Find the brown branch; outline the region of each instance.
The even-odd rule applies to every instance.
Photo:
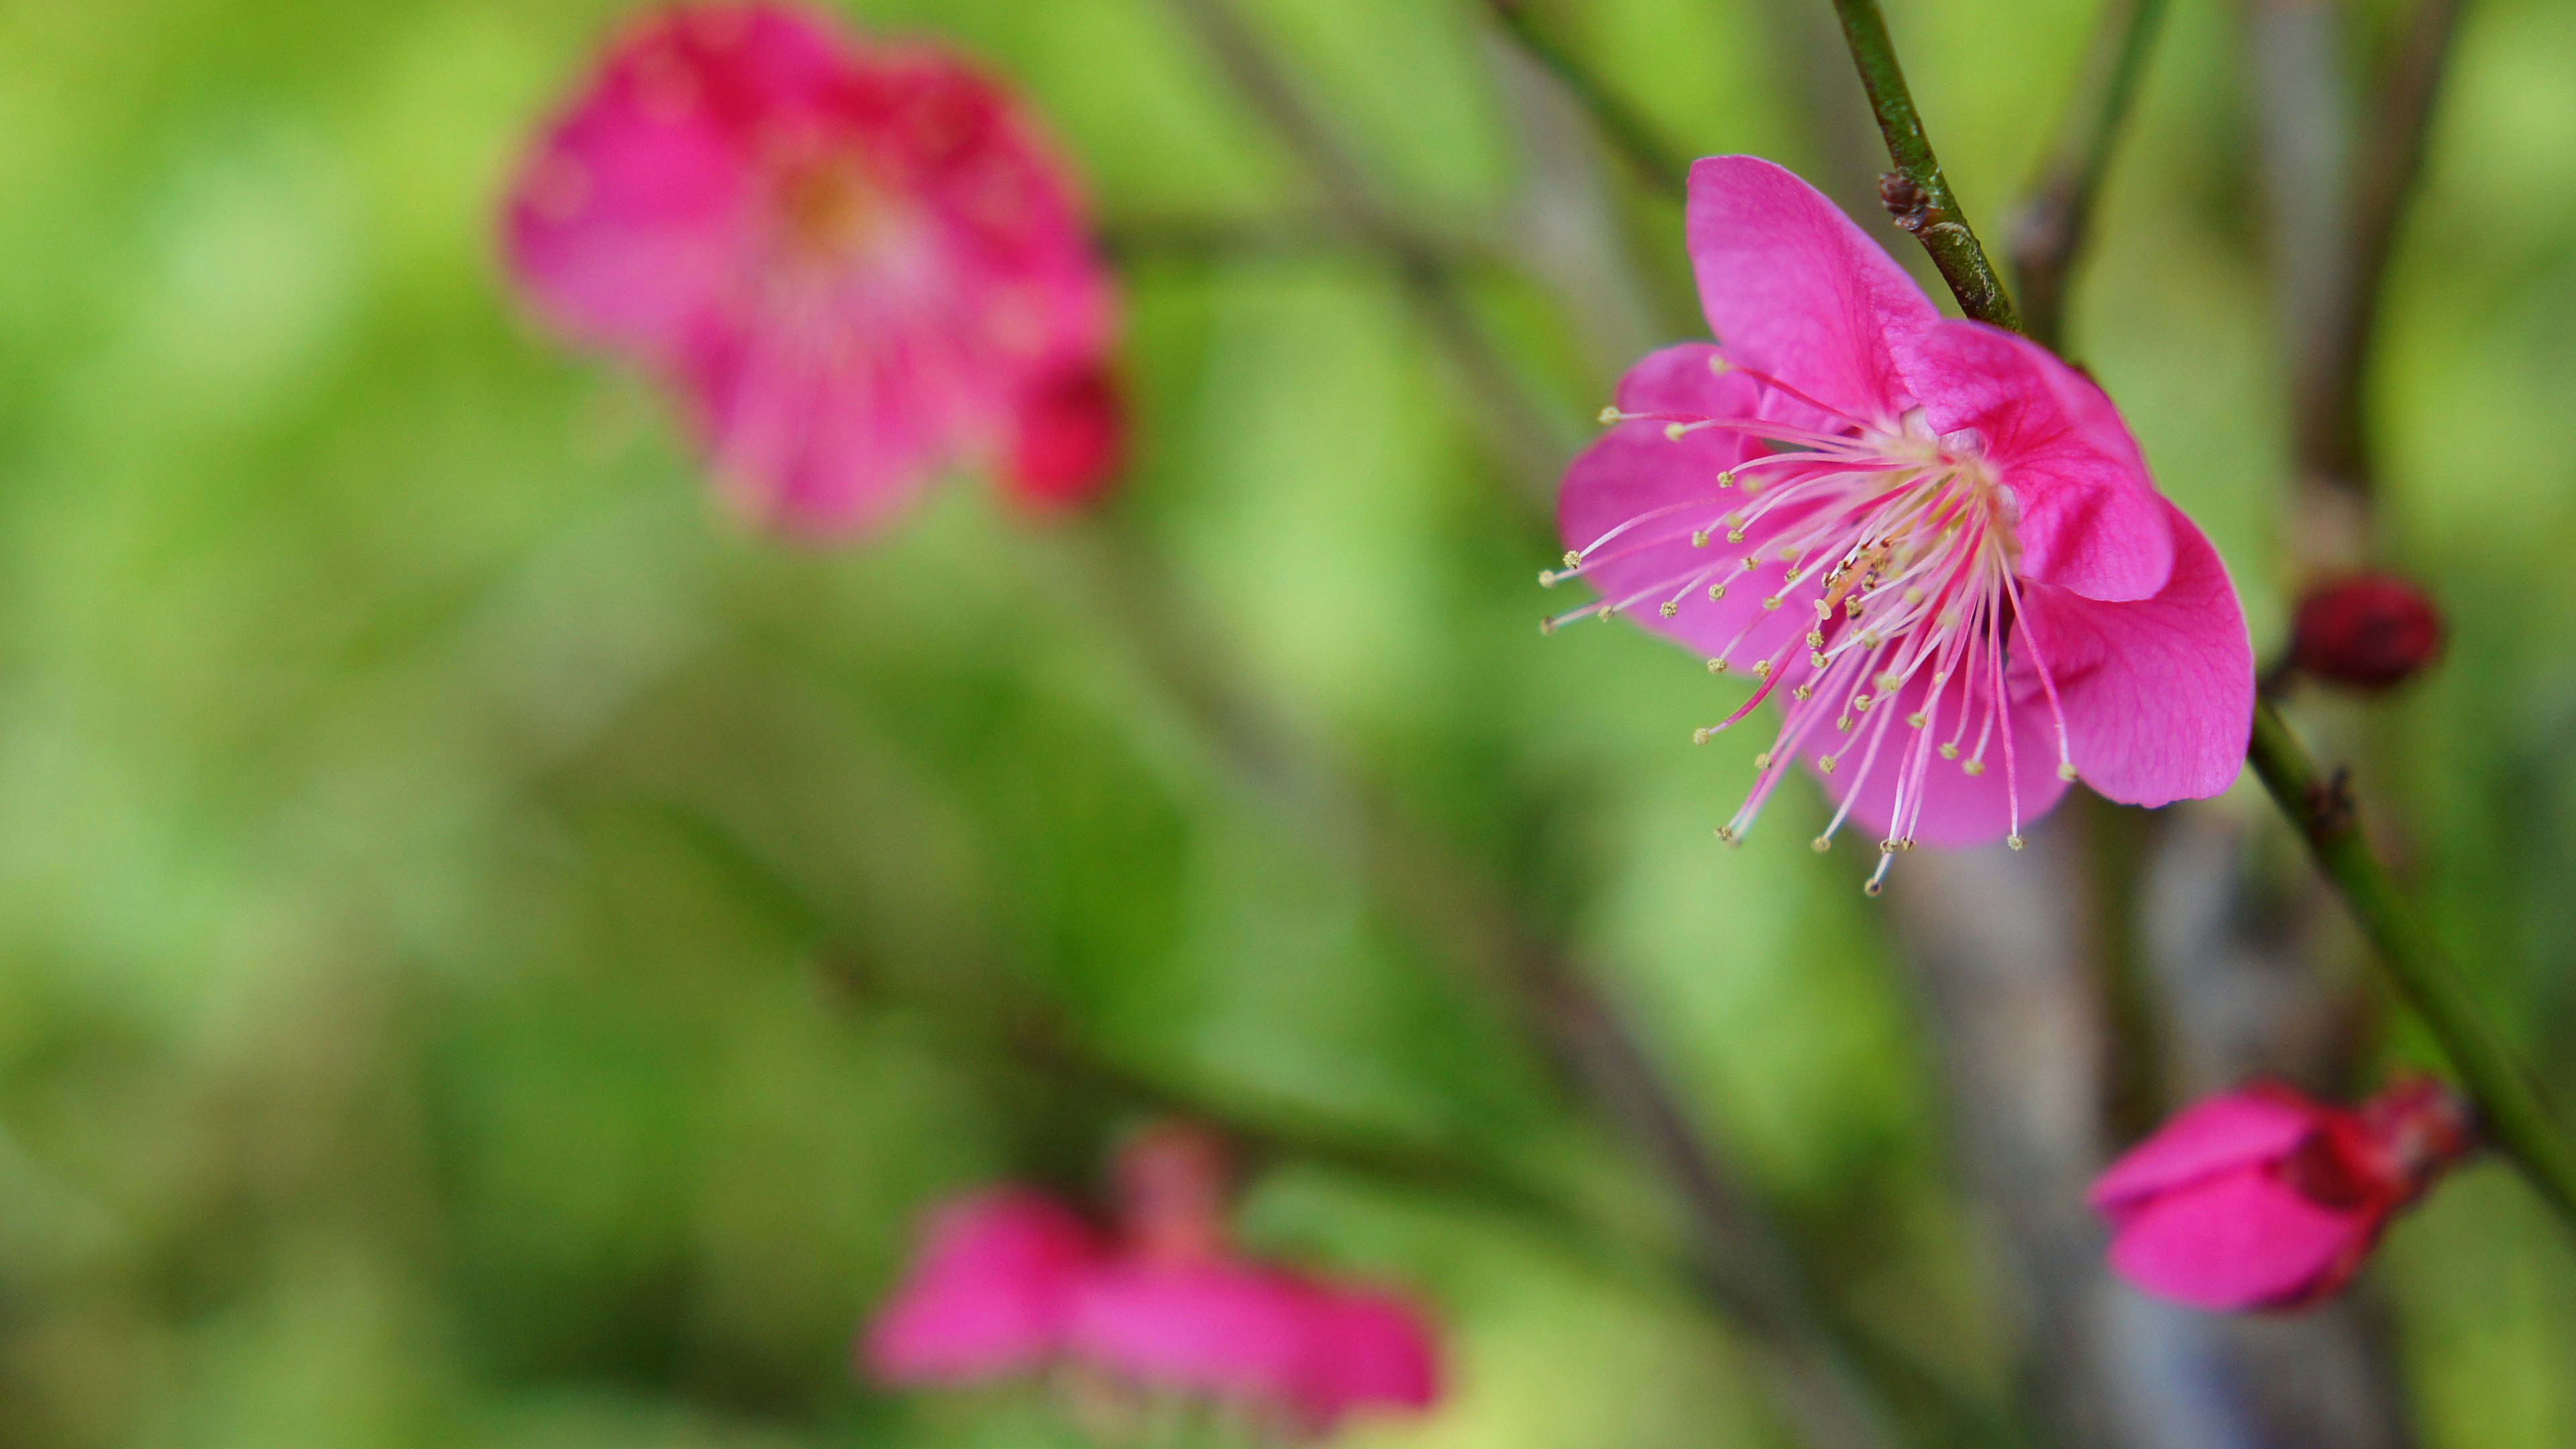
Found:
[[[2347,257],[2342,273],[2343,290],[2320,320],[2321,333],[2312,341],[2321,353],[2308,394],[2300,399],[2296,443],[2310,470],[2367,496],[2376,489],[2376,473],[2364,424],[2364,389],[2383,307],[2387,273],[2427,156],[2431,127],[2467,0],[2418,0],[2381,71],[2352,186]]]
[[[2131,112],[2168,0],[2105,0],[2081,77],[2059,125],[2058,135],[2028,196],[2011,225],[2008,246],[2027,334],[2054,350],[2063,350],[2066,302],[2075,266],[2089,238],[2094,211],[2118,139]]]

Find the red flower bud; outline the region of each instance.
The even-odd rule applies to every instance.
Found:
[[[2354,574],[2314,587],[2300,603],[2295,619],[2292,663],[2300,670],[2319,679],[2365,691],[2386,690],[2436,663],[2442,653],[2446,631],[2440,611],[2414,584],[2395,575]]]
[[[1006,473],[1011,496],[1021,503],[1045,511],[1077,509],[1100,499],[1125,462],[1126,420],[1124,402],[1115,378],[1106,367],[1089,366],[1059,372],[1035,385],[1022,400],[1010,444]]]

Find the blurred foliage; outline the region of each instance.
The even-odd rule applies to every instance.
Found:
[[[649,387],[549,348],[516,318],[492,260],[491,204],[514,152],[621,9],[605,0],[7,0],[0,8],[0,1150],[0,1449],[468,1445],[545,1449],[1072,1443],[1039,1391],[891,1400],[850,1381],[845,1349],[927,1200],[1004,1173],[1082,1186],[1130,1105],[1038,1069],[881,986],[1010,985],[1044,994],[1114,1061],[1338,1121],[1635,1187],[1482,1003],[1248,801],[1082,590],[1060,540],[1001,516],[970,479],[884,541],[837,554],[777,548],[718,519]],[[1142,464],[1107,542],[1169,564],[1242,667],[1609,961],[1678,1073],[1890,1344],[1983,1395],[2001,1392],[1999,1350],[1907,986],[1845,861],[1806,851],[1808,792],[1737,855],[1710,840],[1746,775],[1732,748],[1688,750],[1711,686],[1632,630],[1539,640],[1531,575],[1555,550],[1509,488],[1394,280],[1364,256],[1298,251],[1134,262],[1128,363],[1140,391]],[[2475,8],[2374,389],[2404,556],[2454,608],[2454,659],[2384,722],[2386,785],[2452,936],[2536,1055],[2576,1062],[2576,929],[2560,895],[2576,854],[2576,476],[2576,6],[2492,0]],[[1266,1247],[1420,1284],[1455,1330],[1461,1395],[1436,1419],[1362,1434],[1434,1447],[1783,1443],[1723,1333],[1471,1201],[1294,1163],[1259,1179],[1245,1229]],[[2079,348],[2130,415],[2168,489],[2211,529],[2271,638],[2281,437],[2231,13],[2178,4],[2077,305]],[[854,17],[954,37],[1035,94],[1118,226],[1311,215],[1316,191],[1153,0],[869,0]],[[2433,1446],[2576,1445],[2576,1266],[2509,1178],[2488,1170],[2398,1230],[2389,1269]],[[1467,0],[1267,0],[1261,20],[1409,208],[1463,234],[1505,233],[1524,168],[1494,45]],[[1770,153],[1851,197],[1874,158],[1822,5],[1761,0],[1561,0],[1548,19],[1694,150]],[[1915,0],[1890,6],[1925,109],[1970,211],[1997,217],[2034,160],[2089,19],[2081,0]],[[1607,394],[1613,369],[1580,305],[1539,279],[1486,278],[1477,301],[1574,426]],[[1685,279],[1669,204],[1621,199],[1668,336]]]

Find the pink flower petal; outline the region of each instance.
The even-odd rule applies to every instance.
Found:
[[[1937,323],[1940,314],[1909,277],[1825,196],[1785,169],[1751,155],[1700,159],[1690,173],[1687,239],[1707,320],[1729,355],[1862,422],[1892,422],[1913,402],[1890,346]]]
[[[1102,1263],[1102,1249],[1091,1230],[1060,1203],[1031,1191],[1004,1190],[951,1203],[933,1217],[921,1257],[905,1282],[872,1323],[862,1345],[863,1362],[874,1377],[887,1384],[972,1381],[1034,1368],[1061,1350],[1078,1285]]]
[[[2052,809],[2070,786],[2058,774],[2054,727],[2034,677],[2008,668],[2007,685],[2016,704],[2009,714],[2013,741],[2008,792],[2006,753],[1999,738],[1985,748],[1982,774],[1968,775],[1961,764],[1939,758],[1936,745],[1954,735],[1963,705],[1957,684],[1949,690],[1941,717],[1921,733],[1905,727],[1904,717],[1924,708],[1929,678],[1918,673],[1890,703],[1880,703],[1852,735],[1819,729],[1826,742],[1803,751],[1811,762],[1819,751],[1838,756],[1836,772],[1818,776],[1837,805],[1858,788],[1851,818],[1870,832],[1870,841],[1888,840],[1896,829],[1900,779],[1909,796],[1919,790],[1923,802],[1912,833],[1917,844],[1948,850],[2002,842],[2014,827],[2014,791],[2018,794],[2018,822],[2025,827]],[[1973,750],[1986,715],[1989,687],[1972,675],[1964,702],[1968,725],[1960,745],[1964,754]],[[1885,728],[1879,758],[1862,771],[1867,744],[1863,729]],[[1918,771],[1906,768],[1916,750],[1931,749]]]
[[[1086,1282],[1076,1300],[1068,1334],[1071,1351],[1113,1373],[1143,1384],[1271,1405],[1298,1403],[1312,1351],[1317,1295],[1313,1287],[1288,1274],[1237,1263],[1157,1264],[1131,1261],[1114,1266]]]
[[[2266,1167],[2243,1167],[2147,1201],[2119,1227],[2109,1254],[2112,1267],[2142,1289],[2187,1305],[2215,1312],[2295,1305],[2339,1284],[2375,1240],[2382,1216],[2369,1211],[2337,1211],[2318,1206],[2290,1190]]]
[[[1573,463],[1560,496],[1559,525],[1569,550],[1595,549],[1582,581],[1600,597],[1619,602],[1636,622],[1713,658],[1748,624],[1760,619],[1762,600],[1776,591],[1786,566],[1772,559],[1751,574],[1740,571],[1740,558],[1757,553],[1788,521],[1782,517],[1764,518],[1739,545],[1725,541],[1723,516],[1750,504],[1744,489],[1719,489],[1718,477],[1756,454],[1754,446],[1738,433],[1709,427],[1670,439],[1661,420],[1618,423]],[[1701,416],[1753,416],[1762,390],[1739,371],[1718,375],[1709,365],[1719,350],[1703,343],[1663,349],[1640,362],[1621,382],[1617,400],[1623,412]],[[1772,655],[1805,625],[1786,608],[1734,654],[1740,668]],[[1638,590],[1678,577],[1695,580],[1694,586],[1639,595]],[[1693,548],[1691,536],[1700,530],[1715,530],[1707,546]],[[1676,592],[1679,612],[1667,619],[1659,607]],[[1726,598],[1713,602],[1707,592],[1713,582],[1726,585]],[[1645,520],[1601,543],[1612,531],[1641,518]]]
[[[1300,1410],[1309,1423],[1329,1428],[1351,1413],[1369,1409],[1427,1409],[1441,1394],[1441,1371],[1431,1331],[1413,1305],[1391,1294],[1345,1289],[1327,1291],[1316,1303],[1315,1350],[1301,1389]]]
[[[2055,679],[2066,717],[2072,759],[2087,783],[2110,800],[2149,806],[2222,794],[2240,774],[2250,730],[2254,697],[2254,668],[2250,641],[2238,597],[2214,548],[2181,511],[2159,498],[2175,547],[2174,566],[2164,589],[2149,600],[2108,605],[2044,583],[2024,587],[2025,628],[2033,633]]]
[[[2251,1165],[2283,1161],[2317,1130],[2322,1109],[2284,1090],[2255,1089],[2213,1096],[2178,1114],[2130,1150],[2095,1182],[2088,1199],[2097,1210],[2113,1213],[2153,1195],[2182,1188],[2219,1173]]]
[[[1940,434],[1974,431],[1983,456],[2018,502],[2022,577],[2100,600],[2137,600],[2158,594],[2171,571],[2176,547],[2140,451],[2112,403],[2097,386],[2029,340],[1973,321],[1948,320],[1892,341],[1907,384]]]

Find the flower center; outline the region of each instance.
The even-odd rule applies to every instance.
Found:
[[[782,249],[790,260],[810,265],[836,267],[868,258],[884,248],[900,227],[901,209],[856,157],[838,152],[798,157],[783,163],[774,182],[774,206]]]
[[[1731,845],[1746,835],[1792,760],[1807,752],[1828,776],[1848,770],[1843,801],[1814,846],[1826,850],[1871,782],[1892,774],[1891,828],[1866,889],[1877,895],[1895,853],[1913,846],[1935,760],[1979,777],[1993,753],[2002,756],[2011,846],[2021,847],[2009,647],[2029,651],[2055,724],[2061,777],[2074,778],[2054,682],[2019,618],[2017,501],[1987,462],[1974,435],[1935,436],[1919,408],[1892,423],[1842,419],[1818,427],[1772,419],[1626,414],[1611,409],[1604,421],[1659,421],[1674,442],[1708,428],[1736,433],[1762,451],[1717,476],[1711,493],[1622,521],[1540,578],[1545,585],[1584,575],[1616,575],[1603,601],[1546,622],[1550,629],[1580,616],[1609,617],[1650,602],[1669,620],[1703,596],[1739,627],[1707,663],[1713,674],[1748,668],[1761,684],[1739,710],[1693,737],[1702,743],[1737,724],[1785,685],[1789,696],[1775,743],[1756,757],[1757,781],[1745,804],[1717,833]]]

